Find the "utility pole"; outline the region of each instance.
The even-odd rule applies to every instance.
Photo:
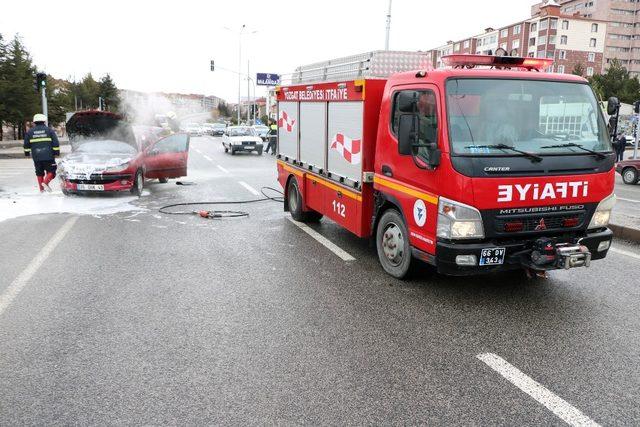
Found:
[[[250,114],[252,107],[252,103],[250,95],[250,70],[250,63],[248,59],[247,64],[247,115],[247,124],[249,125],[251,124],[250,119]]]
[[[385,50],[389,50],[390,27],[391,23],[391,18],[392,0],[389,0],[388,11],[387,15],[386,16],[386,29],[385,46]]]

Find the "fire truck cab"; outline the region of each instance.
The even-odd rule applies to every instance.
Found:
[[[324,215],[360,237],[374,237],[381,266],[394,277],[404,278],[416,258],[432,265],[442,274],[463,275],[522,269],[538,274],[551,270],[585,266],[606,256],[613,234],[607,227],[614,203],[614,157],[604,116],[588,81],[578,76],[541,72],[551,63],[544,59],[462,55],[445,56],[446,69],[405,71],[382,78],[365,78],[331,82],[306,82],[278,88],[278,178],[285,191],[285,208],[298,221],[317,221]]]

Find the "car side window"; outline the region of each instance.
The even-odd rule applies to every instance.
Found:
[[[153,150],[159,153],[178,153],[187,151],[188,135],[184,134],[174,134],[164,138],[159,141],[154,145]]]
[[[410,90],[409,92],[415,93],[417,98],[415,113],[419,116],[418,143],[422,145],[433,143],[437,143],[438,128],[437,109],[437,100],[435,94],[432,90]],[[401,113],[399,109],[398,98],[402,90],[394,94],[391,120],[393,133],[397,135]],[[415,149],[415,154],[423,160],[428,162],[429,152],[428,147],[420,147]]]

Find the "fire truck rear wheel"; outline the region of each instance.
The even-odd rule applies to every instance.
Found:
[[[287,188],[287,201],[289,210],[293,219],[302,222],[317,222],[322,218],[322,214],[314,211],[303,211],[302,207],[303,205],[303,200],[296,179],[292,178],[289,182]]]
[[[405,278],[410,271],[412,260],[408,231],[401,214],[395,209],[389,209],[383,213],[376,230],[376,246],[379,259],[382,266],[385,271],[392,276],[401,279]]]

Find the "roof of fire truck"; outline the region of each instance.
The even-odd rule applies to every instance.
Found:
[[[552,65],[553,60],[541,58],[503,57],[497,56],[460,54],[458,55],[450,55],[442,57],[443,63],[449,67],[431,70],[422,70],[403,72],[391,75],[389,79],[395,83],[414,82],[418,79],[423,78],[434,81],[443,81],[449,78],[456,77],[496,78],[505,79],[523,79],[564,81],[581,83],[588,82],[585,78],[571,74],[553,73],[543,71]]]

